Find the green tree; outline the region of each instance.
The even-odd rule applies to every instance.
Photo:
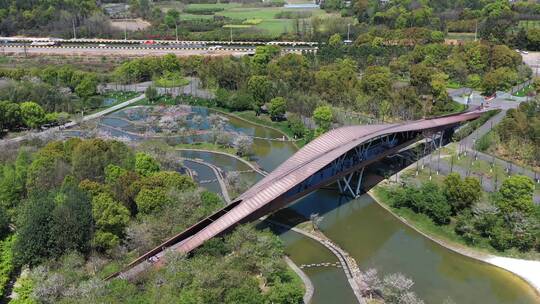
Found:
[[[40,153],[32,162],[28,169],[26,184],[26,186],[28,193],[40,193],[52,190],[60,186],[64,180],[65,176],[69,174],[69,166],[61,153],[56,151],[50,150],[44,153]]]
[[[109,165],[105,167],[105,180],[107,184],[113,184],[118,181],[118,179],[125,175],[127,172],[127,170],[119,166],[111,164],[109,164]]]
[[[268,110],[272,120],[280,120],[284,117],[286,110],[286,102],[284,98],[282,97],[275,97],[277,98],[273,98],[270,102],[269,108]]]
[[[100,230],[97,230],[92,240],[92,246],[98,250],[101,251],[106,251],[115,247],[119,245],[120,243],[120,238],[116,235],[112,233]]]
[[[534,183],[529,177],[521,175],[513,175],[504,181],[498,193],[500,197],[497,200],[498,207],[505,213],[510,213],[515,211],[522,212],[526,214],[531,214],[534,209],[533,197],[534,191]]]
[[[497,45],[492,48],[492,52],[491,57],[492,67],[495,69],[506,67],[513,69],[522,63],[522,59],[519,53],[516,52],[505,45]]]
[[[152,103],[153,103],[157,100],[159,96],[157,90],[154,86],[149,86],[145,91],[145,95],[148,100]]]
[[[482,189],[478,179],[471,177],[467,177],[463,181],[458,173],[450,173],[444,180],[443,185],[443,192],[448,202],[452,207],[453,214],[456,214],[466,209],[471,207],[474,203],[478,202],[482,194]]]
[[[518,77],[517,72],[511,69],[506,67],[502,67],[491,71],[485,74],[482,84],[484,94],[490,95],[494,93],[499,90],[508,90],[510,87],[518,82]]]
[[[25,125],[30,128],[36,128],[40,126],[44,122],[45,114],[44,110],[41,106],[34,102],[24,102],[20,104],[20,111],[22,120]]]
[[[6,236],[9,231],[9,227],[10,221],[9,217],[6,211],[3,206],[0,206],[0,239],[2,239]]]
[[[180,20],[180,13],[175,9],[169,9],[166,14],[164,20],[165,24],[170,28],[174,28],[175,30],[175,35],[177,41],[178,39],[178,23]]]
[[[109,232],[117,236],[123,235],[123,231],[130,218],[130,213],[128,209],[116,201],[107,193],[101,193],[92,198],[92,213],[97,230],[98,229],[105,232]]]
[[[10,210],[16,207],[19,203],[24,193],[25,179],[23,179],[17,175],[16,167],[10,164],[6,164],[6,165],[0,168],[0,206],[6,210]]]
[[[63,190],[63,200],[57,205],[52,214],[51,236],[51,240],[54,244],[53,253],[58,256],[70,251],[75,250],[81,253],[88,253],[90,246],[90,241],[93,230],[92,208],[89,197],[85,193],[80,190],[76,184],[68,184]]]
[[[24,205],[19,219],[17,223],[17,236],[14,248],[14,254],[17,265],[23,265],[28,264],[32,266],[39,264],[49,257],[51,253],[51,243],[50,239],[53,220],[51,211],[55,209],[55,205],[51,198],[46,195],[42,195],[39,199],[35,197],[30,198]]]
[[[0,101],[0,135],[4,129],[12,130],[18,126],[22,125],[22,121],[19,104],[7,101]]]
[[[255,72],[255,74],[261,75],[265,73],[266,67],[271,60],[279,55],[281,51],[279,47],[280,46],[269,45],[265,46],[260,46],[256,47],[255,54],[253,57],[252,62]]]
[[[145,188],[140,191],[135,199],[139,212],[143,214],[150,214],[162,210],[164,206],[170,203],[170,200],[164,188],[157,188],[151,189]]]
[[[303,138],[306,134],[307,130],[299,115],[295,114],[290,114],[288,117],[288,125],[295,137],[299,138]]]
[[[256,75],[251,77],[248,81],[248,90],[251,94],[255,103],[255,112],[260,113],[261,107],[269,100],[270,96],[272,85],[271,81],[265,76]]]
[[[326,132],[330,129],[333,119],[332,107],[328,106],[319,106],[314,110],[313,115],[313,120],[314,118],[316,125],[317,123],[317,128],[316,132],[317,136],[322,134]]]
[[[84,140],[73,148],[72,159],[72,169],[76,177],[80,180],[88,179],[98,181],[104,181],[105,177],[105,168],[111,164],[127,169],[132,169],[134,166],[134,159],[133,152],[123,143],[116,141],[106,141],[99,139]]]
[[[451,207],[446,200],[440,188],[434,183],[429,182],[422,185],[420,190],[422,195],[423,205],[425,209],[425,213],[431,218],[432,218],[435,223],[440,225],[444,224],[448,224],[450,221]]]
[[[490,244],[496,249],[500,251],[504,251],[511,248],[512,246],[512,241],[513,237],[511,233],[506,229],[504,227],[498,226],[499,227],[495,227],[492,233],[490,240]]]
[[[330,37],[328,43],[331,47],[337,48],[342,46],[342,39],[339,33],[336,33],[331,36]]]
[[[431,87],[432,77],[434,73],[433,69],[422,63],[423,64],[417,64],[412,66],[410,70],[411,85],[417,88],[420,94],[427,94],[431,93]]]
[[[135,171],[142,176],[149,176],[154,173],[158,172],[160,169],[159,163],[153,158],[147,154],[142,152],[140,152],[135,155]]]
[[[75,91],[78,96],[82,98],[89,98],[87,97],[93,96],[97,94],[97,86],[99,82],[95,74],[91,73],[86,73],[80,82],[75,88]]]

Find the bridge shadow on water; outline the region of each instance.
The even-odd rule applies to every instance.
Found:
[[[343,207],[347,207],[355,198],[350,195],[340,194],[337,183],[333,183],[317,190],[301,198],[290,204],[285,208],[279,210],[268,216],[269,220],[282,223],[293,227],[299,224],[310,220],[311,214],[316,214],[322,216],[336,209]],[[385,179],[401,171],[419,159],[430,153],[425,149],[423,144],[419,144],[414,147],[390,156],[365,167],[364,178],[361,187],[361,194],[364,194]],[[261,222],[257,224],[257,228],[270,228],[277,233],[283,233],[285,229],[276,227],[265,222]],[[366,205],[354,205],[355,209],[361,208]]]

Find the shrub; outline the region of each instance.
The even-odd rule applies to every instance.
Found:
[[[511,248],[512,246],[512,241],[513,237],[512,234],[502,227],[500,226],[498,227],[497,227],[493,230],[493,234],[490,240],[490,244],[496,249],[500,251],[503,251]]]
[[[13,235],[0,242],[0,298],[3,298],[6,285],[9,281],[11,275],[14,269],[12,248],[15,240],[15,238]]]

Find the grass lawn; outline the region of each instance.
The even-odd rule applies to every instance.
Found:
[[[236,150],[233,148],[215,144],[207,142],[201,142],[199,143],[185,144],[181,144],[175,145],[175,148],[195,149],[208,150],[213,151],[222,152],[234,155],[236,155]]]
[[[218,12],[215,14],[235,19],[261,19],[265,20],[274,18],[276,14],[283,10],[283,8],[270,7],[264,8],[246,8],[242,7],[240,8],[236,8],[228,9],[224,11]]]
[[[214,9],[221,8],[225,10],[241,7],[241,3],[218,3],[212,4],[198,3],[195,3],[187,5],[186,9]]]
[[[446,38],[449,39],[461,40],[470,41],[474,40],[475,36],[475,34],[474,33],[462,32],[449,32]]]
[[[275,35],[277,35],[288,32],[288,31],[292,31],[293,27],[293,20],[287,19],[268,19],[270,20],[265,20],[256,26],[254,27],[263,30],[265,30]]]
[[[172,74],[167,74],[155,80],[154,79],[154,84],[158,87],[168,88],[175,87],[179,87],[184,86],[189,84],[189,79],[185,78],[178,74],[176,74],[170,73]]]
[[[462,86],[462,85],[456,82],[450,81],[447,84],[447,88],[456,89],[461,88]]]
[[[146,98],[144,98],[136,102],[133,106],[140,105],[149,105],[153,106],[160,105],[177,105],[178,103],[175,99],[167,95],[160,95],[155,102],[151,102]]]
[[[193,20],[206,19],[210,20],[214,18],[214,15],[200,15],[192,14],[182,13],[180,17],[183,20]]]
[[[529,28],[540,28],[540,20],[521,20],[519,21],[519,25],[520,27]]]
[[[525,97],[526,96],[530,93],[534,91],[534,89],[532,85],[527,85],[529,86],[526,86],[522,89],[513,94],[513,96],[521,97]]]
[[[106,99],[108,98],[113,99],[115,99],[115,104],[121,103],[134,98],[140,95],[140,93],[132,91],[112,91],[101,95]]]

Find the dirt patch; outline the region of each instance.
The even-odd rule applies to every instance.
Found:
[[[111,26],[117,29],[131,31],[135,31],[142,30],[152,25],[149,22],[139,18],[135,19],[117,19],[111,20]]]

